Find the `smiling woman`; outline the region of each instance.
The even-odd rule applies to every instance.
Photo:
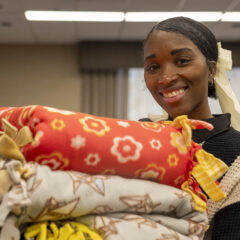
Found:
[[[144,68],[130,68],[128,72],[128,91],[127,114],[127,118],[132,120],[139,119],[147,113],[156,116],[160,114],[164,115],[161,107],[153,98],[151,94],[147,89],[143,78],[144,72]],[[233,90],[239,101],[240,99],[240,84],[239,86],[240,78],[240,67],[233,67],[232,70],[227,72],[227,76],[228,76]],[[208,98],[209,103],[212,114],[221,114],[222,112],[218,99],[212,98]]]
[[[193,131],[193,140],[202,145],[204,149],[223,160],[229,166],[237,164],[240,159],[236,157],[240,156],[240,133],[230,126],[231,122],[231,113],[219,114],[212,114],[208,100],[208,97],[216,98],[215,79],[216,77],[220,78],[219,73],[225,74],[224,69],[227,69],[230,64],[224,58],[224,65],[219,64],[222,61],[224,49],[219,52],[215,37],[211,31],[203,25],[191,19],[182,17],[168,19],[159,23],[152,28],[145,41],[143,50],[144,54],[144,76],[146,85],[149,91],[155,100],[169,115],[169,119],[173,119],[181,115],[188,115],[189,118],[205,120],[214,126],[214,131],[197,130]],[[217,208],[209,205],[212,219],[213,215],[212,230],[210,239],[240,239],[240,215],[238,211],[240,208],[240,198],[234,200],[234,204],[230,203],[221,206]],[[233,113],[233,117],[232,121],[239,123],[239,104],[229,88],[227,86],[230,97],[222,92],[218,91],[219,97],[224,96],[224,101],[229,103],[229,112]],[[220,70],[219,66],[223,66],[225,68]],[[229,184],[223,187],[229,188]],[[145,118],[144,120],[152,121]],[[226,178],[222,183],[226,182]],[[211,210],[215,208],[215,212]]]
[[[195,44],[189,39],[178,33],[155,30],[151,34],[145,44],[144,51],[144,72],[146,84],[151,93],[157,102],[169,113],[170,117],[174,118],[179,115],[187,114],[191,118],[197,118],[204,119],[212,117],[208,103],[208,83],[212,83],[215,71],[216,63],[208,64],[204,56]]]

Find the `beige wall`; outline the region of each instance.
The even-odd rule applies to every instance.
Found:
[[[81,106],[81,87],[80,66],[87,68],[93,68],[92,63],[94,63],[94,67],[99,68],[97,64],[103,60],[96,61],[96,52],[90,54],[89,51],[93,48],[87,49],[84,44],[68,45],[2,45],[0,47],[0,106],[14,106],[33,105],[37,104],[50,106],[73,111],[82,111]],[[114,61],[116,66],[121,66],[121,59],[131,52],[133,59],[127,61],[129,66],[142,66],[141,49],[141,43],[136,43],[136,47],[132,44],[120,43],[126,47],[126,51],[121,50],[112,60],[108,59],[108,62]],[[233,50],[233,58],[235,66],[240,66],[239,58],[240,48],[240,43],[223,43],[223,47]],[[106,51],[101,50],[98,54],[101,54],[101,58],[106,60]],[[84,64],[80,63],[79,59],[81,59]]]
[[[78,58],[78,49],[77,45],[0,45],[0,106],[17,106],[39,104],[75,111],[80,111],[81,101],[80,93],[81,87]]]

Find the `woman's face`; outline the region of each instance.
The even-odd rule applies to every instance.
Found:
[[[183,35],[177,33],[154,30],[145,44],[144,49],[144,76],[147,87],[155,99],[162,108],[167,111],[170,117],[174,118],[180,115],[188,115],[189,118],[196,119],[203,119],[212,117],[208,102],[208,82],[213,80],[214,75],[214,71],[207,65],[205,57],[194,43]]]

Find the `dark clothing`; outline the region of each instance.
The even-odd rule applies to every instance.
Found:
[[[213,124],[215,128],[212,134],[210,133],[203,136],[206,133],[193,133],[193,140],[207,141],[203,145],[204,149],[219,158],[223,161],[229,166],[232,164],[236,157],[240,155],[240,133],[232,128],[230,125],[230,114],[223,114],[225,115],[220,115],[215,118],[206,120],[208,122]],[[212,240],[235,240],[240,239],[240,202],[228,206],[222,209],[217,212],[214,218],[214,223],[212,235]],[[197,131],[202,131],[200,130],[194,130]]]
[[[240,155],[240,133],[231,127],[230,126],[230,122],[231,114],[221,114],[219,115],[214,115],[214,118],[205,119],[205,121],[211,123],[215,128],[211,131],[205,129],[199,130],[193,130],[193,135],[192,139],[196,142],[202,145],[203,149],[217,157],[223,161],[229,166],[233,163],[236,158]],[[215,215],[214,220],[215,223],[213,227],[212,238],[214,240],[235,240],[240,239],[240,202],[228,206],[222,209]],[[140,121],[152,121],[146,118],[144,119],[140,119]]]
[[[192,139],[196,142],[202,144],[203,149],[217,157],[223,161],[229,166],[233,163],[233,162],[240,154],[240,133],[231,127],[230,126],[230,114],[223,114],[219,115],[214,115],[214,118],[206,119],[204,121],[211,123],[215,128],[211,131],[205,129],[199,130],[193,130],[193,135]]]

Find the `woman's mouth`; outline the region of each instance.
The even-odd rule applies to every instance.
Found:
[[[176,90],[167,90],[159,92],[160,95],[163,96],[164,101],[166,102],[173,103],[178,101],[185,95],[187,88],[186,86],[185,88],[181,88]]]

